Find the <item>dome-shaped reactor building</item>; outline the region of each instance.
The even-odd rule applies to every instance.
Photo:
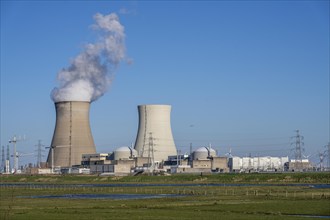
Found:
[[[127,160],[132,159],[136,157],[137,157],[137,151],[131,147],[125,146],[124,147],[120,147],[115,150],[114,153],[114,160]]]
[[[196,160],[203,160],[210,159],[212,157],[216,157],[217,155],[216,151],[213,148],[209,147],[201,147],[199,148],[193,152],[193,159]]]
[[[169,105],[138,105],[139,123],[137,136],[134,148],[137,152],[140,157],[149,157],[155,162],[159,162],[168,160],[168,156],[172,156],[177,154],[177,150],[174,142],[172,133],[170,120],[171,106]]]
[[[82,154],[95,154],[96,152],[95,146],[93,138],[90,127],[89,116],[90,102],[72,101],[64,101],[55,103],[56,113],[56,123],[52,141],[49,152],[47,160],[48,166],[63,167],[71,167],[75,165],[80,165],[82,158]]]

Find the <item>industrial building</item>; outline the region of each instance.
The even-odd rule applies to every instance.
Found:
[[[314,168],[308,159],[297,160],[293,159],[288,162],[288,170],[292,172],[298,172],[309,171],[313,171],[314,169]]]
[[[118,175],[127,175],[133,173],[136,168],[143,167],[148,167],[148,158],[142,157],[136,157],[136,151],[130,147],[121,147],[117,149],[112,153],[88,154],[82,155],[82,166],[90,169],[90,173],[110,173]]]
[[[113,153],[91,154],[86,154],[82,156],[82,167],[89,168],[91,173],[106,173],[116,175],[129,175],[138,172],[167,173],[200,173],[223,172],[229,172],[227,157],[218,157],[215,152],[215,150],[209,147],[203,147],[199,148],[190,155],[170,155],[165,161],[153,163],[151,157],[139,157],[136,151],[130,147],[121,147],[116,149]]]
[[[177,151],[174,142],[171,128],[170,119],[171,105],[142,105],[138,106],[139,120],[139,127],[134,148],[129,148],[125,147],[116,149],[111,158],[110,155],[96,154],[95,146],[89,123],[89,112],[90,102],[66,101],[55,103],[56,113],[56,123],[53,137],[47,160],[48,167],[53,167],[69,168],[81,165],[81,160],[83,165],[88,161],[90,166],[103,165],[102,170],[109,172],[129,164],[133,159],[138,157],[138,164],[145,160],[140,158],[148,158],[147,163],[157,166],[167,159],[171,155],[175,155]],[[99,166],[95,170],[101,169]],[[93,164],[94,161],[99,164]],[[108,161],[117,161],[111,163]],[[88,159],[85,155],[89,155]]]
[[[265,156],[263,157],[230,157],[229,160],[229,166],[230,172],[268,172],[285,171],[285,164],[289,161],[288,157],[275,157]]]
[[[120,147],[109,153],[96,153],[95,146],[89,122],[89,116],[90,102],[73,101],[55,102],[56,114],[56,123],[53,137],[48,156],[47,161],[48,168],[52,168],[51,172],[62,170],[62,172],[79,173],[106,173],[118,175],[129,175],[139,171],[156,172],[185,173],[232,172],[250,172],[281,171],[285,171],[285,163],[289,162],[288,157],[219,157],[217,153],[211,146],[198,148],[189,155],[185,154],[179,155],[173,138],[170,119],[171,109],[171,105],[138,105],[138,112],[139,119],[136,140],[134,147]],[[45,170],[37,172],[49,172]],[[292,162],[290,166],[295,166]]]
[[[187,158],[179,161],[178,166],[172,166],[171,169],[171,173],[201,173],[222,172],[229,172],[227,157],[221,157],[217,156],[216,152],[213,148],[209,147],[201,147],[197,149]]]

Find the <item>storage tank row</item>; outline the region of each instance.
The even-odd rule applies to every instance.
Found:
[[[273,157],[267,156],[269,157],[233,157],[229,158],[229,167],[231,172],[249,172],[253,171],[254,172],[258,171],[262,172],[273,171],[284,171],[286,163],[290,161],[288,157]]]

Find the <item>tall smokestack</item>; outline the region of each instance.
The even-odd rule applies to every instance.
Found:
[[[59,102],[55,103],[56,113],[56,123],[53,137],[47,161],[49,166],[53,166],[70,167],[74,165],[80,165],[81,163],[82,154],[91,154],[96,153],[95,146],[90,127],[89,116],[90,102],[70,101],[66,101],[64,102]],[[54,162],[51,160],[54,159]]]
[[[154,161],[159,162],[168,159],[168,156],[175,155],[177,154],[177,152],[172,133],[171,128],[170,119],[171,105],[138,105],[139,119],[139,124],[137,136],[134,149],[138,152],[139,156],[147,157],[150,155],[154,155]],[[150,153],[150,147],[152,147],[152,152]]]

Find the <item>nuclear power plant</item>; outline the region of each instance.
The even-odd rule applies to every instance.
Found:
[[[174,142],[171,126],[171,105],[139,105],[138,110],[139,120],[136,141],[134,147],[120,147],[109,153],[96,153],[95,147],[89,123],[89,114],[90,102],[68,101],[65,102],[56,102],[56,124],[47,162],[53,173],[53,167],[71,171],[77,169],[84,173],[88,168],[91,173],[114,173],[118,175],[126,175],[138,172],[146,172],[150,173],[159,172],[211,172],[211,170],[221,170],[221,172],[227,172],[227,158],[217,156],[215,150],[210,147],[201,147],[190,155],[179,155]]]
[[[58,86],[52,90],[51,97],[55,104],[56,114],[56,122],[52,140],[49,149],[47,160],[42,169],[38,169],[39,174],[67,172],[73,173],[72,169],[78,169],[82,172],[122,174],[129,175],[145,171],[149,173],[159,172],[178,173],[226,172],[273,172],[289,170],[294,171],[309,171],[313,168],[308,159],[303,159],[302,137],[297,129],[295,139],[295,160],[289,161],[289,157],[275,157],[265,156],[251,157],[233,157],[230,152],[227,156],[220,157],[215,149],[211,148],[211,143],[207,146],[198,146],[194,152],[190,142],[190,153],[178,151],[173,136],[171,126],[171,105],[138,105],[138,129],[134,145],[119,147],[112,152],[104,153],[97,153],[91,130],[89,116],[90,104],[104,95],[111,83],[116,69],[122,61],[130,62],[130,58],[126,56],[125,37],[124,26],[120,23],[119,18],[115,13],[104,15],[97,13],[94,17],[95,23],[91,26],[100,33],[96,41],[87,43],[76,57],[72,59],[69,66],[61,69],[57,74]],[[0,168],[8,174],[10,169],[9,156],[9,148],[7,148],[7,158],[4,157],[4,148],[2,152],[2,162]],[[14,144],[13,162],[15,173],[18,168],[18,161],[19,155],[16,149],[16,137],[8,142]],[[319,153],[320,161],[319,170],[324,170],[323,160],[325,155],[330,156],[330,142],[326,153]],[[41,168],[41,146],[39,142],[38,155],[38,168]],[[330,170],[330,157],[327,164]]]
[[[54,132],[47,160],[48,166],[55,167],[70,167],[81,164],[82,156],[84,154],[91,154],[96,153],[95,145],[91,131],[89,119],[90,102],[70,101],[64,101],[55,103],[56,113],[56,123]]]
[[[265,171],[263,172],[285,171],[284,164],[288,162],[288,158],[265,157],[261,157],[256,160],[249,158],[249,163],[238,164],[239,158],[235,157],[219,156],[216,150],[209,146],[202,146],[191,152],[180,154],[176,147],[173,137],[171,126],[171,105],[138,105],[138,114],[139,118],[137,135],[134,147],[124,146],[120,147],[109,153],[96,153],[93,137],[91,131],[89,119],[90,102],[78,101],[64,101],[55,103],[56,111],[56,123],[54,133],[49,152],[47,161],[48,167],[48,171],[38,170],[39,173],[54,172],[54,168],[58,169],[54,173],[91,173],[96,174],[107,173],[113,175],[135,175],[142,172],[153,173],[159,173],[163,172],[172,173],[199,173],[222,172],[238,172]],[[258,165],[255,169],[252,164]]]
[[[159,162],[168,160],[168,156],[177,155],[177,150],[174,142],[172,133],[170,120],[171,106],[169,105],[138,105],[139,123],[137,136],[134,149],[137,151],[140,157],[146,157],[150,156],[154,162]]]

